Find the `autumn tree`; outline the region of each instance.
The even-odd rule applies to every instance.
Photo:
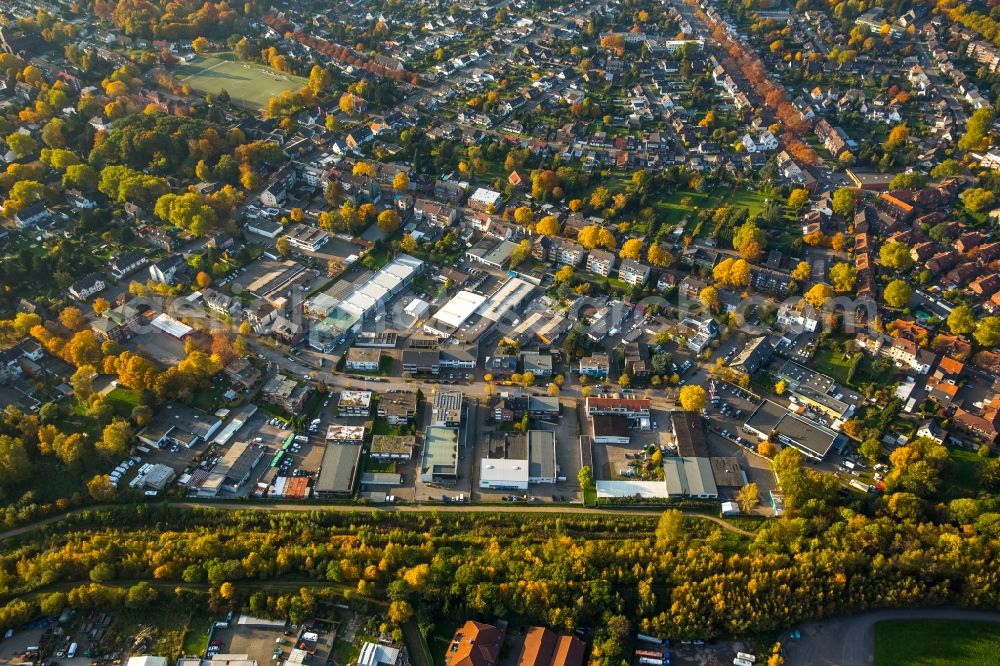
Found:
[[[811,265],[806,261],[800,261],[791,272],[791,277],[798,282],[803,282],[809,279],[811,275]]]
[[[833,296],[833,291],[829,286],[822,283],[818,283],[805,293],[804,297],[815,309],[822,309],[825,305]]]
[[[751,482],[741,488],[737,493],[736,500],[742,512],[749,515],[759,504],[759,489],[756,483]]]
[[[763,231],[758,227],[754,221],[749,220],[737,228],[734,233],[733,240],[733,248],[740,253],[742,258],[752,262],[759,260],[766,246],[766,237]]]
[[[702,289],[699,293],[698,298],[703,307],[708,310],[713,311],[717,309],[719,305],[719,300],[718,291],[713,287],[709,286]]]
[[[620,258],[625,259],[639,260],[642,255],[642,251],[644,246],[644,240],[637,238],[627,240],[623,245],[619,253]]]
[[[700,386],[691,384],[681,387],[679,393],[679,402],[684,410],[689,411],[700,412],[706,406],[707,395],[705,389]]]
[[[883,290],[883,299],[889,306],[897,308],[905,307],[908,303],[912,295],[912,290],[908,284],[902,280],[897,279],[890,282]]]
[[[393,209],[387,209],[378,214],[377,223],[379,229],[384,235],[389,236],[393,234],[398,230],[400,223],[400,215]]]

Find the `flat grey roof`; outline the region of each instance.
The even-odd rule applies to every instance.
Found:
[[[554,478],[556,474],[556,459],[555,434],[550,431],[533,430],[528,432],[528,444],[529,478]]]
[[[717,486],[730,487],[743,487],[743,477],[738,459],[734,457],[712,457],[710,461],[713,475]]]
[[[360,460],[362,446],[358,444],[327,444],[322,460],[320,473],[316,482],[315,491],[321,493],[349,494],[353,489],[353,485]]]
[[[816,459],[823,459],[829,451],[837,437],[836,433],[828,429],[813,424],[788,412],[773,429],[778,433],[776,438],[780,443],[795,447],[806,455]]]
[[[808,388],[815,392],[827,394],[836,384],[834,380],[828,376],[801,365],[790,360],[783,364],[778,373],[781,378],[785,378],[791,383]]]
[[[718,489],[713,476],[711,465],[707,457],[685,457],[665,457],[663,461],[664,479],[668,496],[718,497]]]
[[[764,400],[750,416],[744,424],[766,435],[773,431],[778,422],[787,414],[787,410],[783,407],[769,400]]]

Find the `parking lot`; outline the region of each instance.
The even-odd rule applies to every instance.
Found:
[[[316,623],[300,627],[293,625],[286,626],[284,622],[264,620],[243,616],[240,623],[235,623],[227,628],[218,628],[213,632],[208,651],[223,654],[246,654],[259,664],[271,664],[277,659],[287,659],[292,649],[298,647],[309,652],[309,662],[315,664],[325,664],[329,658],[339,623]]]
[[[742,429],[743,425],[762,400],[753,393],[728,382],[715,381],[716,393],[716,399],[706,406],[709,421],[708,426],[709,431],[732,440],[740,437],[747,438]]]

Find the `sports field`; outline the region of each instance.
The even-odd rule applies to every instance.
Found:
[[[875,626],[875,666],[1000,666],[1000,623],[940,620],[892,620],[879,622]]]
[[[306,84],[306,79],[273,70],[263,65],[235,60],[228,53],[223,55],[197,56],[194,61],[180,65],[176,71],[176,77],[180,81],[188,84],[193,91],[203,94],[217,94],[223,90],[228,92],[234,104],[253,110],[262,108],[270,98],[276,96],[285,91],[298,90]]]

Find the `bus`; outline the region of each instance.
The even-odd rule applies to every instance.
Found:
[[[270,468],[275,468],[279,466],[283,459],[286,453],[283,449],[277,452],[273,458],[270,464]]]

